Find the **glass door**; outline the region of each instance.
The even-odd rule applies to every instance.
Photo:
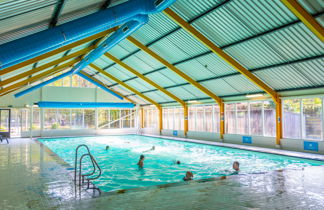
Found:
[[[9,137],[10,138],[10,109],[0,109],[0,135],[1,135],[5,137]]]

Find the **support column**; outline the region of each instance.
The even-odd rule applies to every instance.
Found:
[[[184,115],[184,136],[187,137],[188,127],[188,106],[186,105],[183,106],[184,112],[183,111]]]
[[[225,122],[224,117],[225,119],[225,106],[223,100],[220,104],[220,137],[222,141],[224,140],[225,128]]]
[[[140,128],[143,129],[144,127],[144,110],[142,107],[140,111],[141,111],[141,117]]]
[[[276,103],[276,145],[279,146],[280,146],[280,141],[282,137],[282,102],[280,98],[277,98]]]
[[[159,115],[159,128],[160,136],[162,134],[163,124],[163,111],[162,107],[158,107]]]

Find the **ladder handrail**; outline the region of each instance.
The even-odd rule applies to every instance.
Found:
[[[92,188],[89,187],[90,181],[90,180],[94,180],[99,178],[102,174],[102,171],[100,167],[97,162],[92,155],[88,146],[84,144],[80,144],[76,149],[75,157],[75,161],[74,180],[75,186],[77,186],[77,175],[78,167],[79,169],[79,192],[81,192],[81,188],[85,178],[87,181],[87,189],[98,189],[99,191],[99,193],[101,193],[99,188],[95,187],[95,186]],[[82,173],[82,162],[85,156],[86,157],[89,156],[92,164],[93,170],[91,173],[83,174]],[[81,147],[85,147],[87,149],[87,153],[83,154],[80,158],[79,161],[79,167],[78,166],[78,151]],[[95,174],[97,169],[95,168],[98,168],[99,172],[96,176],[92,177],[88,177]]]
[[[78,152],[79,148],[84,147],[87,149],[88,153],[85,154],[91,154],[90,151],[90,150],[87,145],[83,144],[82,144],[80,145],[76,148],[75,159],[75,164],[74,177],[74,181],[76,184],[77,169],[77,168]],[[93,166],[94,165],[93,160],[90,158],[92,162]],[[95,166],[94,168],[93,175],[95,172]],[[81,171],[80,172],[81,174]]]
[[[99,173],[96,177],[88,178],[86,179],[89,180],[94,180],[100,177],[102,173],[102,171],[100,167],[94,158],[91,154],[85,154],[81,157],[80,162],[81,163],[83,158],[84,157],[88,155],[89,155],[91,160],[92,160],[93,165],[94,169],[96,165],[99,171]],[[96,170],[94,170],[94,172],[90,174],[82,175],[83,177],[86,176],[90,176],[94,174]],[[81,164],[80,165],[80,171],[81,169]]]

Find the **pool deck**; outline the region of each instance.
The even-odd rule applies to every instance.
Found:
[[[128,190],[117,193],[104,193],[102,197],[93,196],[92,191],[76,193],[68,165],[51,153],[40,144],[33,140],[24,138],[10,140],[10,144],[0,143],[0,209],[324,209],[324,166],[309,167],[296,170],[279,170],[266,173],[233,176],[215,180],[186,182],[176,185],[163,185],[156,187],[151,187],[135,190]],[[321,155],[316,155],[317,160]]]

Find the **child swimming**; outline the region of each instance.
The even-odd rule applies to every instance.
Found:
[[[144,155],[141,155],[139,160],[137,164],[139,167],[139,168],[143,168],[144,164],[144,159],[145,159]]]
[[[193,173],[191,171],[187,171],[185,177],[183,177],[184,182],[185,181],[188,181],[193,180]]]

